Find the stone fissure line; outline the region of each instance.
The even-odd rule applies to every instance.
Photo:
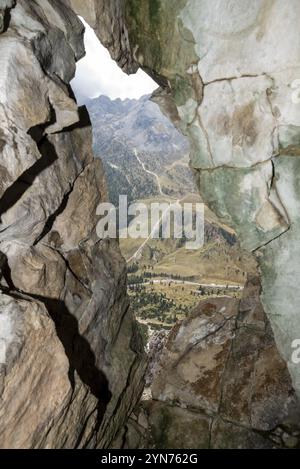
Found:
[[[196,342],[191,344],[174,363],[171,367],[176,368],[178,365],[187,354],[192,350],[199,345],[208,338],[215,335],[222,329],[223,329],[226,324],[232,320],[233,316],[229,316],[231,317],[226,318],[219,326],[202,337],[197,341]]]

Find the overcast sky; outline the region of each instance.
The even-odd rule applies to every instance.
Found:
[[[139,98],[144,95],[152,93],[158,86],[146,73],[140,70],[134,75],[129,76],[123,72],[111,58],[109,53],[104,46],[102,46],[92,28],[81,19],[86,27],[85,40],[86,56],[77,63],[76,75],[71,84],[78,100],[79,104],[83,104],[89,98],[95,98],[102,94],[106,95],[113,99],[119,98],[123,99],[128,98]]]

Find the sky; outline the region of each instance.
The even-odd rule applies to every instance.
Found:
[[[102,94],[114,99],[119,98],[124,99],[128,98],[137,99],[146,94],[151,94],[158,86],[147,74],[140,69],[136,74],[128,76],[118,66],[111,58],[109,53],[106,48],[102,45],[91,27],[80,17],[86,28],[84,40],[86,52],[86,56],[77,63],[76,74],[71,84],[79,105],[83,104],[90,98],[95,98]]]

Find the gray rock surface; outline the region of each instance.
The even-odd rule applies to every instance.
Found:
[[[108,447],[143,391],[144,359],[143,349],[126,293],[126,267],[116,242],[98,239],[95,232],[97,222],[96,207],[108,198],[101,161],[93,158],[91,125],[85,108],[78,109],[68,85],[75,72],[75,62],[84,55],[83,26],[66,1],[40,0],[33,2],[19,0],[15,2],[0,2],[0,117],[1,121],[0,204],[1,223],[0,228],[1,271],[0,304],[0,448],[78,448]]]

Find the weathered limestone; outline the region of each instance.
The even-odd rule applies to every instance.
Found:
[[[75,63],[83,54],[83,26],[66,1],[40,0],[33,2],[19,0],[15,2],[0,2],[0,95],[1,142],[0,183],[0,248],[1,252],[0,319],[0,448],[57,448],[108,447],[135,404],[143,389],[144,360],[143,349],[129,306],[126,290],[126,267],[116,242],[99,240],[95,234],[97,204],[108,199],[101,161],[93,159],[91,125],[85,109],[78,109],[68,86],[75,73]]]
[[[273,176],[273,166],[271,161],[266,162],[249,168],[236,169],[238,168],[218,167],[213,171],[199,171],[196,175],[198,186],[205,194],[206,200],[209,205],[222,220],[226,223],[235,225],[236,231],[240,238],[242,247],[253,251],[283,233],[289,228],[289,222],[283,209],[279,211],[278,206],[275,201],[281,204],[275,190],[270,189],[269,183]],[[243,210],[241,210],[241,199],[243,206]]]
[[[1,398],[0,419],[2,423],[0,434],[2,448],[12,447],[21,448],[36,446],[43,436],[50,430],[52,425],[59,421],[71,398],[72,390],[68,375],[69,364],[62,345],[56,334],[54,323],[49,316],[45,307],[30,298],[14,298],[9,295],[1,294],[1,312],[0,316],[1,332],[0,344],[1,350],[0,356],[1,360]],[[91,409],[96,405],[90,402]],[[89,393],[86,388],[85,393]]]
[[[262,300],[272,325],[277,342],[281,345],[284,359],[288,362],[289,368],[294,379],[295,388],[300,389],[299,364],[291,362],[291,345],[299,336],[299,313],[300,295],[298,281],[300,274],[300,265],[299,261],[300,251],[299,239],[300,221],[300,184],[299,173],[300,163],[299,156],[293,156],[289,154],[283,155],[274,160],[277,193],[285,206],[291,222],[290,228],[285,235],[276,239],[261,249],[260,260],[263,287]]]
[[[125,4],[124,0],[116,0],[112,1],[106,0],[89,0],[85,1],[79,0],[66,0],[78,15],[82,16],[95,31],[104,46],[108,48],[114,59],[118,62],[119,66],[125,69],[129,73],[135,73],[138,69],[138,65],[133,56],[132,50],[130,46],[124,15]]]

